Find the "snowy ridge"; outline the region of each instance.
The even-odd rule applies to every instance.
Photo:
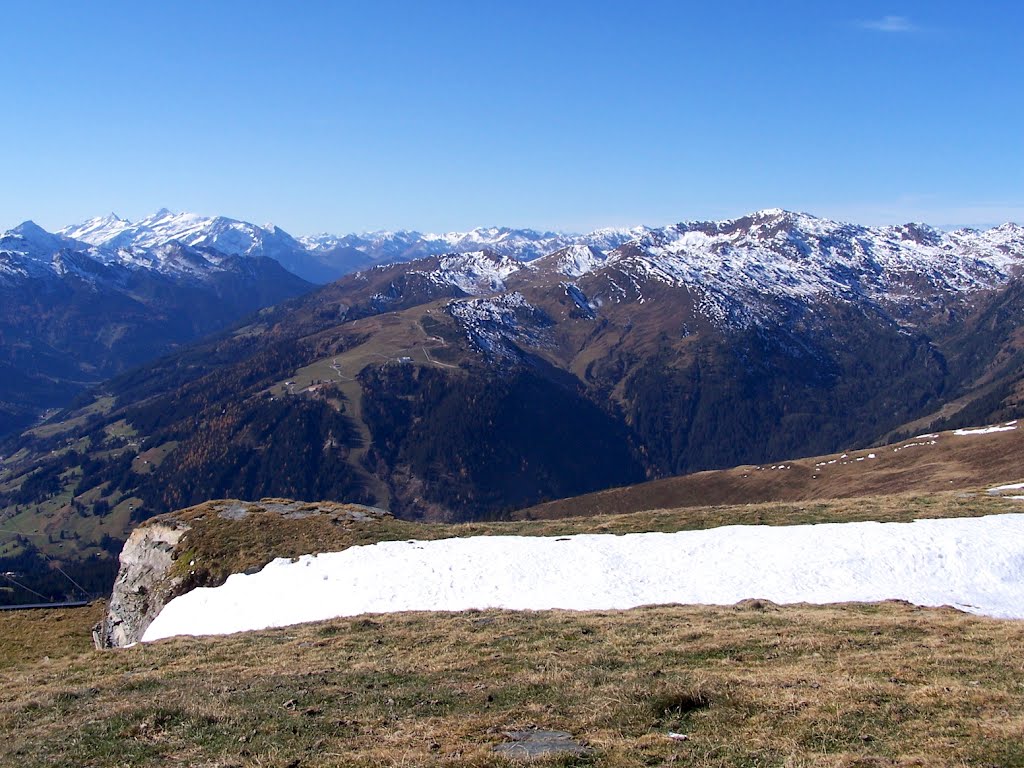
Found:
[[[498,255],[523,261],[529,261],[563,247],[574,241],[575,236],[548,232],[539,232],[528,229],[512,229],[504,227],[485,227],[471,230],[467,232],[455,232],[440,234],[425,234],[422,239],[429,249],[438,249],[442,252],[459,252],[488,250]]]
[[[223,634],[361,614],[403,611],[456,611],[476,608],[601,610],[624,609],[651,604],[730,604],[752,597],[781,603],[904,600],[927,606],[951,605],[971,613],[1006,618],[1024,618],[1024,514],[1009,514],[967,519],[919,520],[909,524],[868,522],[790,526],[728,526],[709,530],[621,535],[592,534],[563,537],[494,536],[427,541],[394,541],[291,560],[279,558],[254,575],[234,574],[221,587],[196,589],[171,601],[145,631],[144,642],[176,635]]]
[[[607,257],[607,253],[591,245],[583,243],[577,243],[559,250],[532,263],[531,267],[535,269],[550,269],[564,276],[576,278],[595,270],[605,263]]]
[[[174,213],[166,209],[161,210],[134,223],[111,214],[61,229],[58,234],[96,246],[147,248],[175,241],[188,245],[212,247],[232,255],[251,255],[258,250],[264,255],[272,255],[276,239],[314,254],[325,253],[338,248],[350,248],[368,253],[379,259],[391,257],[396,260],[486,250],[498,255],[521,261],[529,261],[574,244],[588,245],[602,252],[606,252],[642,234],[646,229],[603,229],[584,235],[548,232],[504,227],[482,227],[463,232],[427,233],[404,230],[341,235],[325,234],[296,238],[271,224],[264,227],[224,217],[207,217],[192,213]]]
[[[598,260],[615,248],[640,236],[649,231],[645,226],[627,229],[606,228],[585,234],[575,234],[543,232],[527,229],[515,229],[492,227],[475,229],[465,233],[456,232],[437,235],[423,235],[424,241],[430,249],[440,252],[464,252],[468,250],[486,250],[519,261],[529,262],[567,248],[579,247],[590,248],[593,256]]]
[[[503,227],[484,227],[462,232],[427,234],[414,231],[385,231],[343,235],[325,234],[296,238],[274,225],[261,226],[220,216],[208,217],[192,213],[177,213],[163,209],[134,223],[112,214],[60,229],[60,235],[106,251],[128,250],[136,253],[175,243],[193,247],[214,249],[228,255],[272,257],[294,271],[315,265],[313,272],[330,271],[333,259],[340,265],[351,252],[363,253],[371,263],[396,263],[424,257],[487,252],[516,262],[529,261],[566,247],[578,244],[587,245],[602,255],[648,230],[605,229],[584,235],[558,233]]]
[[[489,252],[478,251],[465,253],[454,253],[442,256],[438,260],[438,267],[428,271],[413,270],[410,274],[420,274],[438,284],[455,286],[465,293],[471,295],[496,292],[505,290],[505,280],[522,268],[522,264],[514,259]]]
[[[297,238],[313,254],[327,254],[334,249],[353,249],[366,254],[378,263],[392,263],[430,256],[481,251],[486,251],[518,261],[532,261],[564,248],[578,245],[589,246],[602,255],[646,232],[647,228],[621,229],[603,229],[583,235],[563,233],[541,232],[528,229],[513,229],[505,227],[489,227],[470,230],[466,232],[432,233],[425,234],[409,230],[372,232],[340,236],[328,234]]]
[[[692,289],[701,311],[719,325],[744,326],[773,321],[780,299],[807,302],[830,300],[875,304],[900,317],[942,306],[949,298],[1001,286],[1024,269],[1024,227],[1008,223],[983,232],[964,229],[946,233],[921,224],[870,228],[772,208],[721,222],[688,222],[663,228],[603,229],[583,235],[494,227],[439,234],[405,231],[297,238],[272,225],[262,227],[232,219],[161,210],[135,223],[112,214],[62,229],[54,236],[28,223],[0,238],[0,273],[13,277],[35,272],[60,249],[81,250],[103,263],[198,274],[218,265],[217,254],[270,257],[309,279],[330,279],[332,258],[340,265],[356,251],[375,263],[390,263],[431,256],[441,259],[438,268],[418,272],[438,283],[450,284],[472,295],[505,291],[513,274],[528,280],[552,273],[575,280],[590,275],[603,275],[609,284],[604,296],[590,288],[595,301],[645,301],[643,286],[648,280]],[[154,251],[174,244],[200,250],[188,256]]]
[[[96,245],[61,234],[50,234],[30,221],[25,223],[0,236],[0,275],[8,282],[14,279],[75,276],[88,282],[120,280],[128,270],[145,269],[180,278],[205,279],[216,273],[225,271],[226,253],[215,249],[190,247],[174,240],[148,247]]]
[[[163,246],[176,242],[187,246],[212,248],[226,255],[263,256],[274,258],[295,251],[304,251],[304,247],[289,234],[271,224],[264,227],[224,217],[207,217],[192,213],[173,213],[165,208],[134,223],[112,215],[90,220],[81,225],[65,227],[58,234],[97,246],[108,248],[146,249]]]
[[[434,282],[453,285],[470,294],[505,291],[512,276],[530,282],[552,274],[575,279],[593,275],[605,278],[606,291],[591,292],[595,301],[646,302],[644,287],[650,281],[693,290],[700,312],[719,326],[743,327],[777,321],[781,298],[805,304],[826,300],[876,305],[902,318],[974,291],[998,288],[1024,270],[1024,228],[1008,223],[984,232],[964,229],[946,233],[921,224],[869,228],[771,208],[742,218],[717,222],[689,222],[659,229],[603,230],[583,236],[533,261],[522,264],[523,250],[510,257],[495,249],[504,241],[518,242],[517,237],[503,229],[474,230],[475,243],[491,237],[486,251],[463,254],[463,258],[443,257],[441,267],[426,273]],[[461,235],[435,236],[445,247],[456,248],[469,240]],[[499,266],[486,263],[489,258],[506,256]],[[549,248],[558,240],[546,239]]]
[[[355,234],[338,235],[326,233],[310,236],[298,237],[298,241],[313,254],[326,254],[337,249],[352,249],[368,254],[374,261],[398,261],[407,260],[412,252],[416,251],[418,244],[422,242],[424,235],[415,231],[402,230],[396,232],[384,231]],[[439,255],[443,250],[436,253],[425,253],[421,255]]]
[[[704,297],[706,315],[728,324],[748,325],[771,317],[762,300],[766,297],[787,297],[804,302],[824,298],[852,301],[863,300],[906,311],[926,307],[933,298],[998,287],[1024,268],[1024,230],[1013,223],[984,232],[965,230],[947,233],[922,225],[910,225],[869,228],[773,209],[726,222],[690,222],[653,231],[613,252],[607,263],[635,279],[698,288]]]
[[[93,245],[103,245],[114,242],[125,232],[131,229],[132,223],[112,213],[105,216],[92,218],[81,224],[64,227],[59,232],[66,237],[72,238]]]
[[[91,248],[87,244],[59,235],[47,232],[33,222],[27,221],[0,236],[0,282],[7,284],[28,278],[39,279],[54,276],[76,275],[90,281],[95,280],[102,271],[103,265],[116,260]]]
[[[74,275],[90,281],[120,279],[124,272],[145,269],[176,279],[206,280],[217,274],[240,268],[237,258],[272,258],[294,273],[305,272],[317,280],[324,277],[315,262],[310,270],[309,257],[303,246],[273,224],[262,227],[221,217],[210,218],[188,213],[176,214],[165,209],[134,223],[111,214],[51,234],[29,221],[0,236],[0,277],[10,284],[19,279]]]

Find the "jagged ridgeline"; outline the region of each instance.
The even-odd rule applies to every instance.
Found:
[[[81,562],[106,562],[110,544],[143,518],[214,498],[282,497],[372,504],[409,519],[460,520],[500,517],[531,504],[657,477],[869,445],[898,435],[1012,418],[1024,409],[1024,360],[1022,346],[1024,230],[1011,224],[985,232],[944,233],[918,226],[871,229],[767,210],[743,219],[646,230],[613,247],[575,243],[527,263],[489,251],[438,256],[367,270],[261,313],[242,326],[113,380],[63,415],[4,443],[0,501],[7,528],[33,533],[0,552],[12,557],[36,550]]]

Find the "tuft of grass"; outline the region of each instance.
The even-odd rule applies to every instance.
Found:
[[[712,699],[703,691],[673,691],[661,691],[651,697],[648,703],[659,723],[668,723],[682,720],[692,713],[710,706]]]

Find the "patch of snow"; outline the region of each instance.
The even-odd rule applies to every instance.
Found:
[[[959,436],[974,435],[981,435],[1016,430],[1016,426],[1010,425],[1006,425],[1002,426],[993,426],[981,428],[961,429],[954,430],[954,434]]]
[[[536,346],[546,343],[546,329],[553,323],[547,315],[532,305],[518,291],[491,297],[457,300],[448,304],[446,310],[462,327],[470,341],[480,349],[497,357],[514,359],[520,356],[516,346],[521,343]]]
[[[586,317],[591,318],[595,317],[596,306],[588,300],[586,296],[578,286],[572,283],[563,283],[562,286],[567,296],[570,297],[578,309],[582,311]]]
[[[936,445],[938,440],[932,439],[920,442],[910,442],[893,448],[893,452],[898,452],[904,449],[919,446]],[[933,436],[926,435],[922,437],[937,437],[937,435]]]
[[[568,277],[576,278],[593,271],[605,262],[607,254],[592,246],[584,243],[575,243],[533,263],[534,268],[550,267],[559,273]]]
[[[171,601],[146,630],[145,642],[176,635],[223,634],[361,614],[403,611],[458,611],[476,608],[601,610],[622,609],[651,604],[731,604],[747,598],[765,598],[779,603],[902,600],[925,606],[951,605],[972,613],[1007,618],[1024,618],[1024,513],[965,519],[920,520],[910,523],[867,522],[790,526],[732,526],[680,533],[588,534],[565,537],[494,536],[427,541],[392,541],[331,553],[276,560],[254,575],[234,574],[221,587],[196,589]]]
[[[988,493],[999,493],[1006,491],[1024,489],[1024,483],[1016,483],[1014,484],[1010,484],[993,487],[988,489]]]

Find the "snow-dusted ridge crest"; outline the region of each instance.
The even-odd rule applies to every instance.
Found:
[[[946,232],[921,224],[878,227],[864,227],[771,208],[741,218],[715,222],[687,222],[663,228],[632,231],[632,238],[608,250],[598,247],[590,235],[525,264],[506,263],[499,266],[490,249],[474,254],[475,264],[471,268],[465,258],[449,269],[442,265],[428,274],[434,282],[450,284],[474,295],[505,290],[520,281],[542,280],[545,275],[577,280],[590,276],[604,279],[595,296],[601,301],[645,303],[645,286],[652,282],[694,290],[701,312],[718,325],[742,327],[776,321],[781,299],[805,304],[824,300],[874,305],[897,317],[933,310],[944,302],[972,292],[999,288],[1024,270],[1024,228],[1010,223],[983,232],[965,229]],[[492,274],[496,279],[466,281],[467,272],[478,275]]]
[[[1024,269],[1024,228],[1011,223],[982,232],[971,230],[942,231],[920,224],[878,227],[859,226],[771,208],[742,218],[718,222],[689,222],[654,230],[614,251],[605,266],[613,266],[636,282],[648,280],[698,288],[703,292],[705,313],[725,324],[746,325],[771,318],[760,298],[783,297],[805,302],[823,298],[870,303],[909,311],[927,307],[929,302],[969,292],[997,288]]]
[[[94,245],[62,233],[50,234],[29,220],[0,236],[0,279],[9,282],[15,279],[73,275],[89,282],[112,277],[138,269],[145,269],[180,278],[203,279],[228,269],[229,253],[201,244],[193,246],[174,240],[145,247],[132,245],[118,246]]]
[[[898,598],[923,606],[951,605],[972,614],[1024,619],[1024,514],[1004,514],[979,518],[918,520],[911,523],[862,522],[788,526],[732,526],[680,533],[588,534],[560,537],[486,536],[430,541],[393,541],[328,553],[273,561],[256,575],[232,574],[221,587],[196,589],[169,602],[145,632],[144,642],[177,635],[224,634],[362,614],[407,611],[457,611],[478,608],[600,610],[623,609],[652,604],[730,604],[752,597],[783,603],[871,602]]]
[[[134,223],[112,214],[66,228],[53,235],[27,223],[0,238],[0,274],[27,275],[45,268],[59,251],[77,250],[102,263],[168,270],[216,269],[219,255],[267,256],[302,275],[339,270],[343,255],[363,254],[366,264],[386,264],[429,256],[441,258],[441,265],[426,272],[431,279],[475,295],[504,291],[513,279],[538,279],[545,273],[575,280],[604,273],[614,287],[601,299],[612,301],[640,301],[646,281],[696,289],[703,312],[718,323],[741,326],[771,320],[771,308],[763,299],[780,297],[805,302],[821,298],[869,303],[910,311],[968,292],[998,288],[1024,269],[1024,227],[1009,223],[984,231],[965,229],[945,232],[920,223],[870,228],[778,209],[766,209],[738,218],[720,221],[690,221],[661,228],[603,229],[580,235],[498,227],[480,228],[461,233],[427,234],[407,231],[297,238],[272,225],[260,226],[224,217],[210,217],[162,210]],[[197,249],[186,259],[168,259],[155,250],[172,247]]]

